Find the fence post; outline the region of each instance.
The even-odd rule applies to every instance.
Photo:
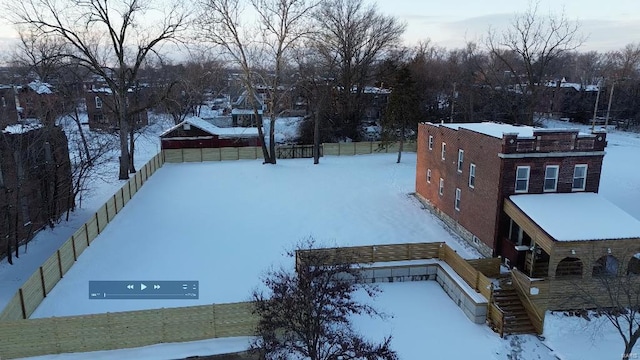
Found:
[[[117,215],[119,211],[118,210],[116,196],[115,192],[113,196],[114,208],[115,212]]]
[[[131,194],[131,185],[130,187],[131,183],[129,179],[127,182],[127,184],[129,191],[129,200],[130,200],[132,195]]]
[[[25,319],[27,318],[26,314],[26,310],[24,300],[23,292],[22,288],[19,288],[19,295],[23,319]]]
[[[107,200],[106,204],[105,202],[105,212],[107,221],[107,225],[111,220],[110,217],[109,218],[108,203],[110,201]],[[115,208],[115,203],[114,206]]]
[[[216,305],[214,304],[212,304],[212,318],[213,338],[217,338],[218,336],[216,322],[217,324],[216,309],[215,311]]]
[[[98,212],[96,212],[94,216],[96,220],[97,233],[99,236],[100,232],[100,226]]]
[[[475,288],[476,292],[480,292],[479,285],[480,275],[480,271],[476,270],[476,271]]]
[[[74,257],[74,261],[77,261],[77,257],[76,248],[75,239],[74,235],[71,236],[72,244],[73,255]]]
[[[41,265],[39,268],[39,271],[41,279],[41,285],[42,289],[43,297],[46,297],[46,290],[44,276],[43,269]]]
[[[238,147],[236,147],[237,155],[237,159],[235,160],[240,160],[240,148]]]
[[[60,250],[57,250],[58,268],[59,268],[60,278],[64,277],[63,276],[63,271],[62,267],[61,260]]]
[[[89,236],[87,223],[85,223],[84,226],[85,235],[87,244],[87,246],[90,246],[90,243]]]

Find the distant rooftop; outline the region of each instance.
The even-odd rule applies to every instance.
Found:
[[[213,135],[217,135],[222,138],[227,137],[258,137],[258,130],[254,127],[235,127],[225,128],[216,126],[210,122],[197,117],[192,117],[185,120],[179,124],[163,132],[160,136],[162,136],[187,123]]]
[[[559,193],[557,194],[535,194],[513,195],[508,198],[533,221],[557,241],[575,241],[632,238],[640,238],[640,220],[633,217],[607,200],[597,193]]]
[[[483,122],[481,123],[456,123],[434,124],[432,125],[442,126],[456,130],[464,129],[480,133],[489,136],[502,139],[504,134],[516,134],[520,137],[534,137],[534,131],[539,132],[561,132],[565,131],[570,132],[577,132],[580,130],[571,128],[563,129],[556,128],[550,129],[527,126],[522,126],[489,122]],[[589,134],[581,133],[581,135],[587,135]]]

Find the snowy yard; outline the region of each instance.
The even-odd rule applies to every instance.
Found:
[[[358,245],[445,241],[464,256],[474,256],[445,230],[410,194],[414,188],[415,154],[407,154],[404,163],[395,164],[395,154],[349,157],[325,157],[318,167],[309,159],[281,161],[277,166],[261,166],[261,160],[180,164],[166,164],[151,177],[131,201],[82,255],[71,269],[39,306],[31,317],[47,317],[243,301],[248,299],[251,290],[260,284],[260,275],[271,266],[281,264],[292,269],[292,260],[281,255],[300,240],[311,236],[324,245]],[[196,300],[88,300],[88,280],[200,280],[200,298]]]

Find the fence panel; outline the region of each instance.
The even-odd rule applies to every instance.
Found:
[[[227,337],[246,336],[255,334],[255,329],[257,322],[255,315],[252,314],[253,304],[249,303],[234,303],[230,304],[216,304],[214,307],[214,324],[217,337]]]
[[[445,262],[453,268],[456,273],[458,273],[464,281],[473,288],[476,289],[476,280],[478,275],[478,271],[476,270],[453,250],[447,246],[445,248]]]
[[[42,268],[42,272],[44,280],[45,288],[45,292],[48,294],[55,285],[57,284],[61,277],[60,270],[60,265],[58,261],[57,253],[50,257],[43,263]]]
[[[27,317],[31,315],[40,304],[44,298],[41,276],[39,270],[32,274],[32,276],[21,286],[26,315]]]
[[[17,292],[14,296],[5,307],[2,313],[0,313],[0,324],[5,321],[19,320],[22,319],[22,311],[21,307],[20,296]],[[0,330],[0,339],[7,339]]]
[[[96,213],[98,225],[98,229],[99,233],[101,233],[109,222],[109,219],[107,213],[107,204],[105,204],[101,207],[100,207]]]
[[[111,221],[116,215],[117,214],[116,209],[115,197],[111,197],[107,202],[105,205],[106,205],[106,209],[107,219],[108,219],[107,223]]]
[[[121,189],[114,195],[114,197],[116,208],[116,213],[119,213],[122,208],[124,207],[123,196],[123,188],[119,188]]]
[[[199,339],[213,338],[217,337],[214,325],[214,315],[213,306],[199,306],[184,308],[171,308],[163,309],[164,329],[163,342],[172,342],[191,341]]]
[[[221,159],[221,152],[220,148],[204,148],[206,149],[202,149],[202,160],[205,161],[220,161]]]
[[[83,226],[75,232],[73,236],[74,240],[73,242],[75,245],[76,257],[79,257],[84,251],[88,246],[87,239],[87,234],[86,234],[84,226]]]
[[[121,187],[122,192],[123,202],[123,206],[125,206],[130,200],[132,195],[131,194],[129,190],[129,182],[126,182],[122,188]]]
[[[201,162],[202,160],[202,149],[196,148],[186,148],[188,149],[183,149],[183,161],[186,162]]]
[[[340,155],[340,147],[338,143],[324,143],[322,144],[323,150],[323,155],[336,156]]]
[[[138,347],[158,343],[162,341],[162,331],[155,331],[152,329],[163,329],[162,311],[159,309],[138,311],[119,313],[107,313],[108,331],[110,341],[109,346],[110,349]]]
[[[226,147],[224,148],[220,148],[221,160],[238,160],[239,158],[239,152],[238,148]]]
[[[467,260],[468,263],[475,269],[479,271],[485,275],[489,277],[498,277],[500,274],[500,270],[501,258],[486,258],[484,259],[477,259]]]
[[[134,178],[130,178],[127,182],[127,186],[130,192],[130,197],[133,198],[137,191],[137,185],[136,187],[135,176]]]
[[[354,151],[356,155],[367,154],[371,154],[373,151],[373,144],[370,142],[356,142]]]
[[[182,153],[182,149],[165,149],[164,151],[163,149],[164,158],[164,162],[169,163],[180,163],[184,161],[183,155]]]
[[[351,142],[352,143],[338,143],[339,147],[339,151],[340,155],[355,155],[355,143]]]
[[[257,153],[258,148],[256,147],[240,147],[238,151],[238,158],[241,159],[254,159],[254,160],[258,158],[258,151]]]
[[[56,258],[58,253],[60,254],[60,266],[62,270],[62,275],[66,274],[73,265],[75,261],[73,254],[72,243],[70,239],[61,246],[56,254]]]

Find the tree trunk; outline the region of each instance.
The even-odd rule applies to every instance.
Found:
[[[130,158],[129,163],[129,173],[133,174],[136,172],[134,160],[135,140],[135,125],[132,125],[130,129],[129,140],[129,154]]]
[[[84,133],[77,109],[78,108],[74,109],[74,115],[73,119],[77,126],[79,134],[81,138],[82,145],[86,155],[88,164],[92,165],[93,160],[90,155],[90,151],[86,137]]]
[[[314,159],[314,164],[319,164],[320,150],[320,137],[319,130],[320,114],[319,109],[316,109],[314,116],[315,117],[314,122],[314,145],[313,149]]]
[[[126,117],[126,110],[125,106],[126,102],[126,89],[124,95],[117,95],[120,97],[119,112],[119,117],[118,121],[119,125],[120,154],[119,163],[120,164],[119,171],[119,180],[125,180],[129,179],[129,163],[130,159],[129,152],[128,137],[129,133],[128,124]]]
[[[269,151],[266,146],[266,144],[264,140],[264,135],[263,126],[261,118],[258,113],[257,109],[254,106],[254,114],[256,121],[258,121],[261,123],[257,123],[256,126],[258,130],[259,137],[261,144],[261,148],[263,153],[263,157],[264,159],[263,164],[271,163],[271,161]]]
[[[275,165],[277,161],[276,157],[275,146],[275,112],[272,111],[272,113],[270,117],[270,125],[269,140],[270,144],[269,148],[270,156],[270,163]]]
[[[400,137],[399,148],[398,152],[397,161],[396,163],[400,163],[401,161],[401,156],[402,154],[405,137],[405,125],[403,122],[403,125],[401,129],[401,133]]]
[[[633,349],[636,343],[640,336],[640,331],[637,330],[633,333],[632,333],[630,337],[628,342],[625,341],[625,348],[624,352],[622,356],[622,360],[625,360],[633,358],[634,354]]]

